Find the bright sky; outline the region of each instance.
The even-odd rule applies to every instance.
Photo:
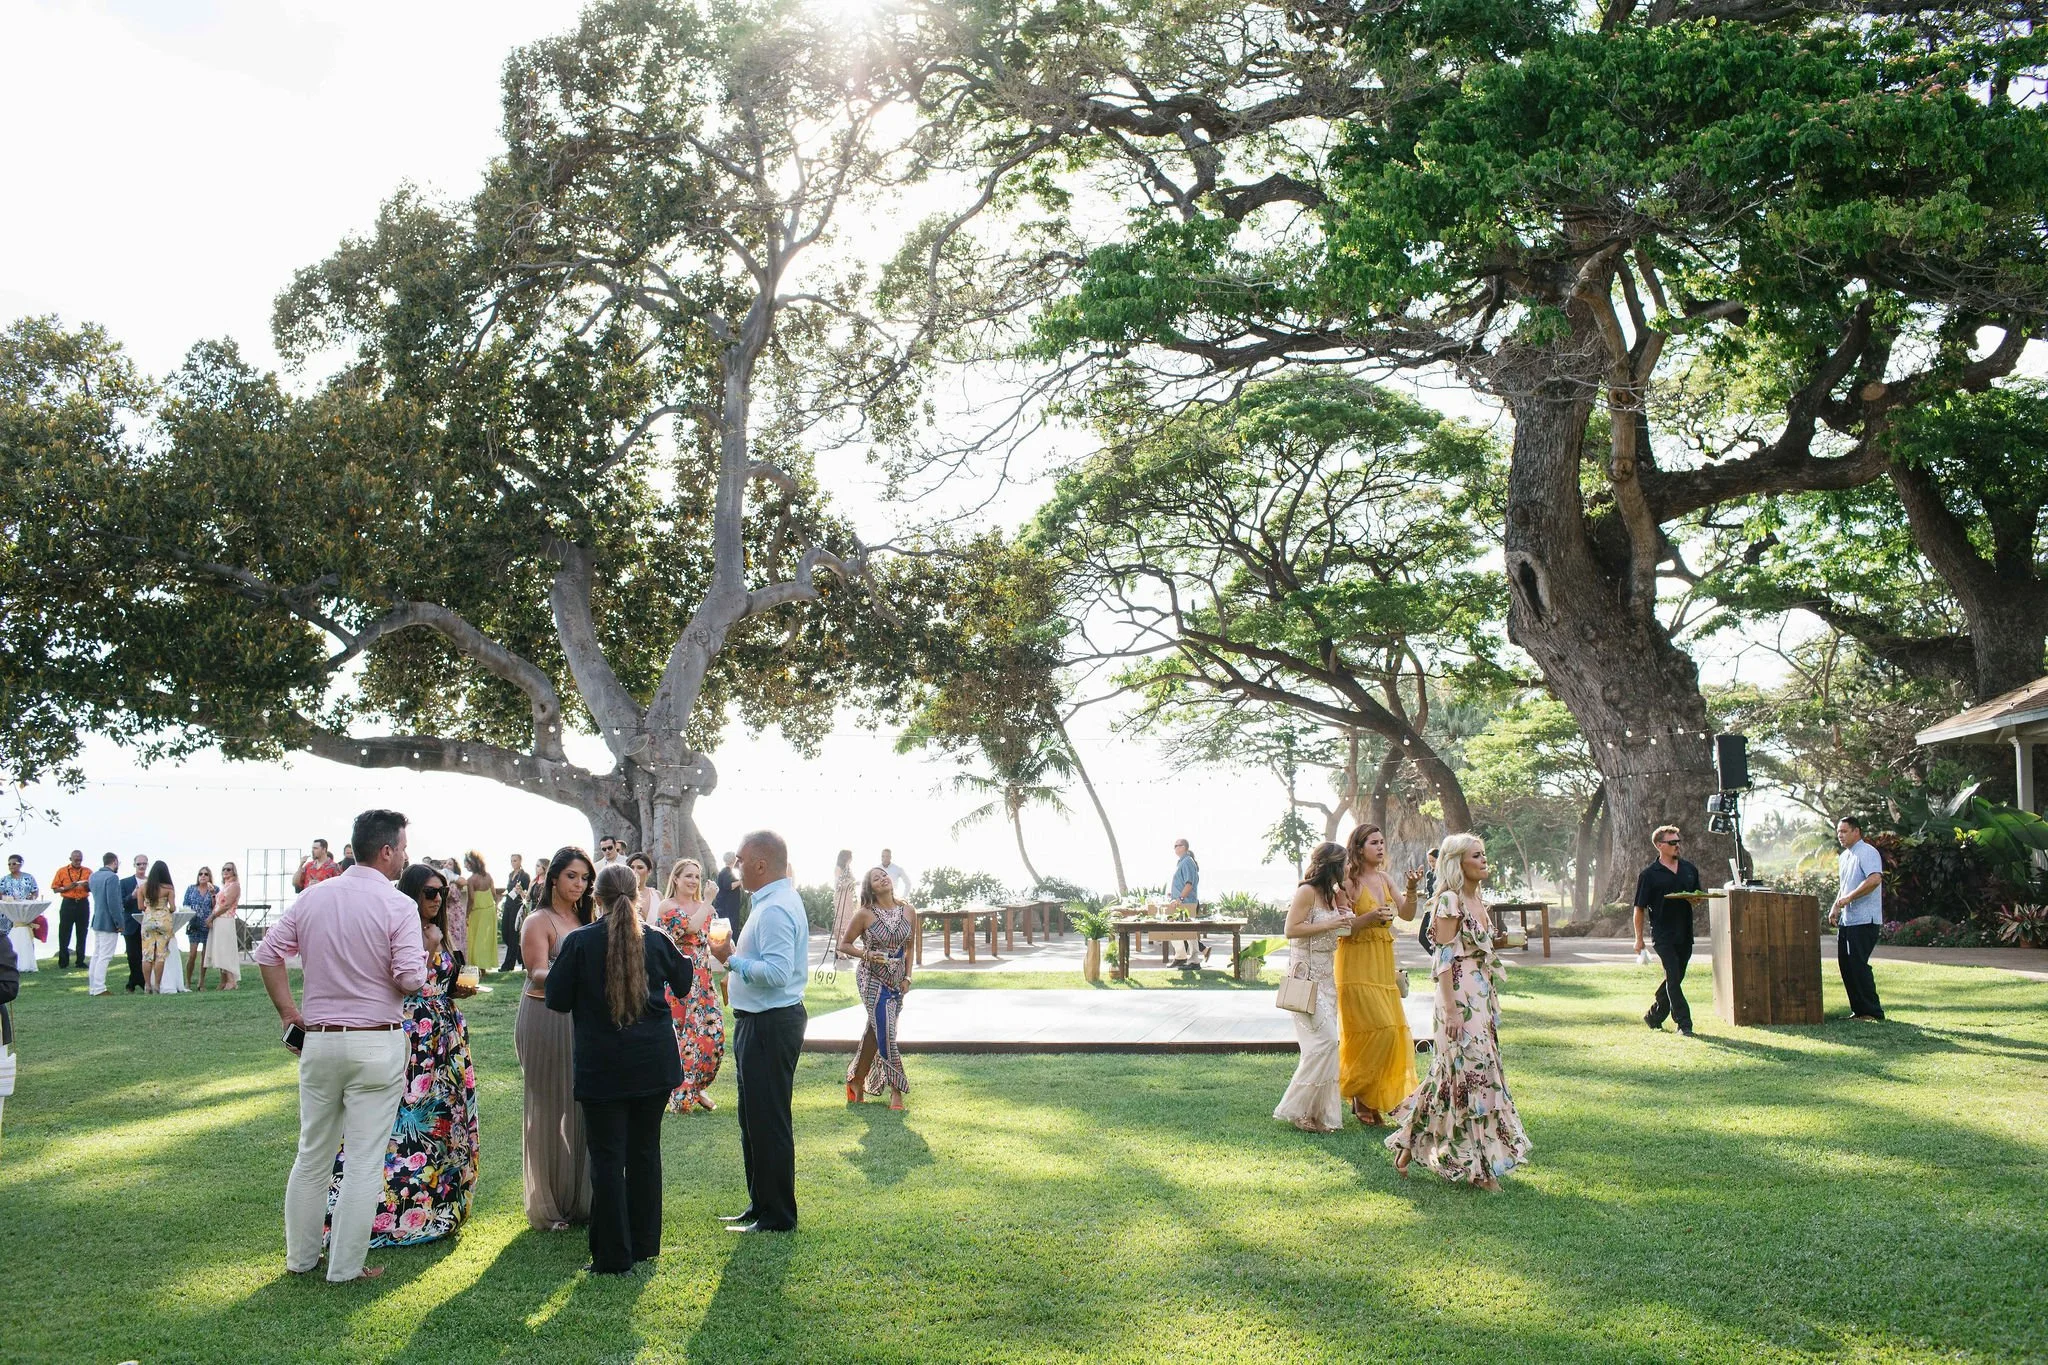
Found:
[[[498,70],[510,47],[571,26],[579,7],[568,0],[360,0],[346,7],[301,0],[13,0],[0,8],[0,118],[9,129],[13,212],[0,216],[0,318],[40,313],[105,324],[153,374],[172,369],[195,339],[232,335],[250,358],[275,364],[268,328],[271,301],[295,269],[323,258],[343,235],[367,228],[380,201],[403,181],[461,195],[497,147]],[[412,848],[444,856],[477,847],[498,872],[512,850],[531,858],[590,834],[575,812],[477,779],[352,770],[304,756],[283,765],[229,764],[213,756],[144,770],[113,744],[93,742],[83,792],[27,791],[29,804],[57,815],[30,820],[11,844],[45,883],[71,847],[165,858],[183,883],[199,866],[328,837],[338,848],[353,812],[370,804],[393,805],[413,817]],[[723,847],[748,827],[772,825],[789,836],[801,880],[826,880],[840,846],[869,861],[887,844],[914,877],[937,863],[989,870],[1019,885],[1025,878],[1007,827],[987,825],[953,837],[950,826],[972,803],[942,787],[945,769],[892,754],[889,739],[849,725],[834,733],[817,763],[802,760],[777,739],[733,733],[715,756],[722,782],[697,812],[709,840]],[[1164,884],[1175,837],[1190,837],[1204,867],[1204,890],[1285,890],[1290,871],[1260,864],[1263,831],[1282,813],[1279,786],[1259,774],[1167,777],[1150,750],[1114,739],[1092,713],[1075,732],[1112,815],[1134,884]],[[1035,811],[1025,819],[1038,869],[1102,888],[1114,885],[1104,838],[1077,788],[1073,820]],[[820,470],[851,508],[876,508],[863,466]]]

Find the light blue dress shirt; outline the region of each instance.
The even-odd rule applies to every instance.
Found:
[[[1169,894],[1174,901],[1193,904],[1199,902],[1198,889],[1198,868],[1192,853],[1180,856],[1170,885]]]
[[[727,966],[731,974],[728,987],[730,1005],[736,1010],[759,1012],[802,1003],[808,966],[808,920],[794,883],[785,877],[753,891],[751,911]]]
[[[1883,866],[1881,853],[1866,840],[1859,840],[1855,845],[1841,849],[1838,860],[1839,876],[1838,894],[1847,895],[1873,873],[1882,873]],[[1882,882],[1878,886],[1843,907],[1840,923],[1844,925],[1880,924],[1882,920]]]

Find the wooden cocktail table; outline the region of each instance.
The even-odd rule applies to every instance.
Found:
[[[1504,916],[1508,914],[1519,914],[1521,928],[1526,940],[1521,950],[1528,951],[1528,916],[1533,913],[1539,914],[1543,958],[1551,957],[1550,926],[1550,904],[1546,902],[1499,902],[1490,904],[1488,908],[1492,913],[1497,933],[1504,928]]]
[[[1127,979],[1130,970],[1132,933],[1169,934],[1181,937],[1202,933],[1229,934],[1233,943],[1231,961],[1234,966],[1241,944],[1242,933],[1248,923],[1245,917],[1210,916],[1186,919],[1175,919],[1142,916],[1129,918],[1120,918],[1115,921],[1119,944],[1118,960],[1114,973],[1115,979]]]
[[[924,909],[916,912],[920,925],[916,940],[915,963],[923,964],[924,923],[928,921],[937,920],[942,933],[942,950],[947,958],[952,958],[951,939],[957,922],[969,963],[976,962],[977,929],[985,923],[990,956],[999,957],[996,944],[996,927],[1004,912],[1001,908],[986,906],[965,906],[947,909]]]

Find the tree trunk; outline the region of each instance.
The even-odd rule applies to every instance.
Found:
[[[1574,867],[1571,888],[1571,901],[1574,920],[1586,917],[1589,906],[1589,862],[1593,854],[1594,839],[1604,807],[1605,788],[1598,785],[1581,815],[1574,840]]]
[[[1031,880],[1030,891],[1034,893],[1043,880],[1031,863],[1025,846],[1021,823],[1021,808],[1012,808],[1011,817],[1019,855]]]
[[[1385,830],[1387,825],[1389,800],[1392,786],[1402,763],[1402,750],[1391,743],[1377,768],[1371,796],[1368,823]],[[1469,816],[1465,824],[1454,827],[1454,833],[1469,828]]]
[[[1126,895],[1128,890],[1118,842],[1109,818],[1063,720],[1058,720],[1059,733],[1103,828],[1110,850],[1117,889],[1119,896]]]
[[[1686,830],[1709,883],[1732,850],[1732,841],[1704,833],[1705,799],[1716,790],[1704,701],[1693,661],[1674,645],[1650,603],[1631,599],[1626,553],[1596,547],[1581,499],[1583,440],[1599,374],[1571,376],[1585,361],[1560,350],[1535,356],[1535,383],[1502,385],[1515,417],[1504,558],[1510,586],[1509,636],[1536,661],[1553,693],[1567,706],[1585,735],[1602,776],[1614,839],[1625,849],[1648,849],[1650,830],[1669,822]],[[1602,847],[1602,902],[1625,898],[1616,848]]]

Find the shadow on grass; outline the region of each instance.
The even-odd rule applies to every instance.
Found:
[[[785,1301],[784,1289],[803,1231],[729,1236],[732,1247],[698,1328],[689,1338],[686,1357],[695,1361],[737,1361],[807,1355],[819,1350],[819,1332],[831,1332],[830,1324],[816,1322]]]
[[[916,1168],[936,1164],[927,1141],[910,1126],[905,1113],[891,1110],[885,1105],[870,1102],[859,1106],[862,1129],[857,1141],[857,1154],[848,1158],[872,1186],[889,1187],[899,1183]]]

